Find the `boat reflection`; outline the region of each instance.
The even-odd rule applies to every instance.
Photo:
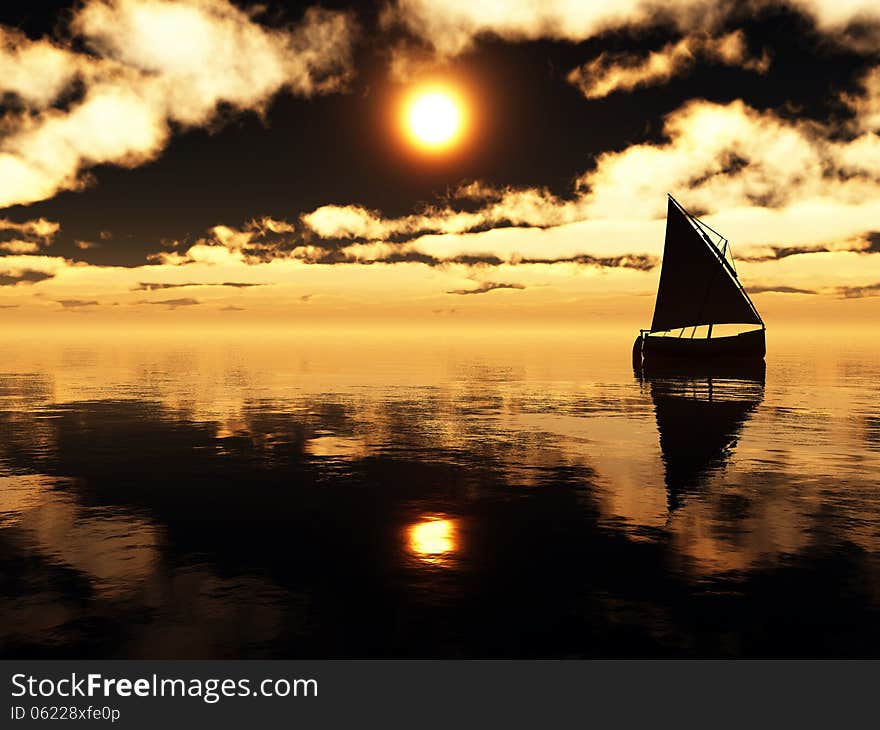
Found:
[[[765,365],[763,361],[655,368],[637,374],[650,389],[659,436],[667,495],[667,505],[670,513],[680,507],[686,496],[699,488],[710,475],[724,469],[730,459],[742,429],[762,400],[764,392]]]
[[[457,553],[459,545],[459,533],[457,521],[436,515],[426,517],[407,528],[407,545],[410,553],[422,562],[442,567],[450,566]]]

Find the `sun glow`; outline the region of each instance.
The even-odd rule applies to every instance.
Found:
[[[448,148],[456,143],[462,135],[465,123],[464,105],[459,97],[449,90],[441,88],[434,88],[420,90],[411,96],[405,106],[404,119],[405,130],[413,143],[428,151],[439,151]]]
[[[420,561],[438,565],[444,565],[453,557],[458,547],[458,531],[456,521],[436,516],[429,516],[408,528],[408,543],[409,549]]]

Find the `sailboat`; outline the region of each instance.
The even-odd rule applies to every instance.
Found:
[[[649,330],[641,330],[633,345],[633,365],[638,369],[645,363],[666,361],[685,362],[763,359],[766,351],[764,322],[739,280],[730,252],[727,239],[691,214],[669,194],[664,252],[653,320]],[[721,324],[759,325],[759,329],[752,329],[738,334],[712,337],[713,326]],[[706,336],[697,336],[697,328],[707,327]]]

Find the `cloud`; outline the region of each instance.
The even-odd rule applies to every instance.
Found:
[[[87,307],[98,306],[99,302],[95,300],[67,299],[62,300],[57,300],[57,303],[66,309],[74,309]]]
[[[154,301],[143,300],[138,302],[138,304],[157,305],[166,306],[172,309],[175,309],[179,307],[185,307],[198,305],[202,302],[193,298],[177,298],[175,299],[169,299]]]
[[[81,250],[88,250],[100,247],[100,243],[81,240],[75,240],[74,243],[75,247]]]
[[[720,37],[713,37],[707,34],[693,34],[642,57],[632,54],[617,54],[603,53],[591,61],[572,70],[567,76],[567,80],[581,90],[585,97],[592,99],[601,98],[617,91],[629,91],[637,87],[661,84],[690,70],[700,58],[718,63],[735,66],[760,73],[766,73],[771,63],[766,52],[760,59],[750,56],[744,34],[740,31],[735,31]]]
[[[880,21],[880,7],[872,0],[847,0],[843,3],[836,0],[790,0],[789,4],[813,17],[819,26],[826,29],[841,29],[854,23],[870,23]]]
[[[526,41],[542,39],[581,41],[611,29],[667,22],[682,27],[705,24],[719,15],[717,4],[695,0],[672,0],[661,5],[641,0],[612,0],[604,2],[572,2],[568,0],[487,0],[477,3],[467,0],[399,0],[384,13],[385,24],[399,23],[414,35],[430,43],[440,55],[452,56],[468,50],[480,35],[492,35],[511,41]]]
[[[223,282],[219,283],[207,282],[164,283],[151,282],[140,282],[130,291],[152,291],[179,288],[192,287],[216,287],[247,288],[261,286],[267,285],[262,283],[236,282]]]
[[[843,95],[843,100],[855,114],[855,126],[858,131],[865,132],[875,132],[880,131],[880,66],[876,66],[865,72],[860,81],[861,88],[859,93]]]
[[[12,254],[35,254],[42,248],[50,245],[60,228],[58,223],[41,218],[22,222],[17,222],[4,218],[0,218],[0,250]]]
[[[841,298],[850,299],[870,297],[880,296],[880,282],[861,286],[843,286],[835,288],[835,294]]]
[[[560,264],[594,268],[626,268],[643,271],[651,270],[658,264],[657,257],[641,253],[625,253],[605,256],[583,253],[584,240],[575,243],[577,250],[555,250],[533,240],[527,245],[491,246],[486,251],[483,241],[458,220],[460,213],[451,209],[434,209],[430,215],[422,214],[396,219],[384,219],[380,213],[353,206],[338,209],[343,213],[339,221],[327,216],[329,209],[336,211],[337,206],[323,206],[319,224],[311,213],[304,216],[304,240],[293,236],[284,236],[271,243],[257,237],[251,222],[239,230],[230,226],[214,226],[209,237],[198,240],[183,252],[161,252],[150,257],[154,262],[175,266],[203,263],[214,265],[235,261],[253,265],[280,260],[294,260],[310,265],[357,265],[418,263],[431,267],[465,266],[476,267],[544,265],[549,266]],[[504,227],[492,229],[493,212],[480,211],[470,215],[469,223],[479,232],[504,231]],[[139,282],[135,289],[146,290],[190,286],[235,286],[236,282],[214,283],[189,282],[170,284]],[[467,234],[432,235],[438,228]],[[375,236],[372,240],[360,239],[367,235]],[[324,239],[318,233],[336,237]],[[529,227],[516,228],[527,233]],[[528,193],[540,196],[539,190]]]
[[[875,232],[867,232],[851,240],[836,241],[825,244],[797,246],[775,246],[752,248],[747,255],[738,255],[738,260],[746,262],[757,263],[784,259],[795,256],[841,252],[847,252],[867,255],[880,253],[880,236]]]
[[[779,285],[775,286],[751,286],[747,287],[748,294],[771,293],[796,294],[814,295],[818,293],[813,290],[783,285]]]
[[[0,218],[0,230],[5,231],[14,231],[26,235],[30,235],[45,241],[49,241],[57,234],[60,229],[60,224],[43,218],[21,222],[15,222],[5,218]]]
[[[871,231],[866,233],[865,240],[865,246],[862,252],[869,253],[880,253],[880,232],[876,231]]]
[[[481,36],[494,36],[509,41],[533,41],[542,39],[580,42],[610,31],[625,29],[640,30],[651,27],[668,26],[686,33],[715,30],[726,21],[744,14],[740,3],[718,3],[714,0],[669,0],[659,3],[649,0],[606,0],[602,2],[573,2],[569,0],[484,0],[478,3],[471,0],[397,0],[382,14],[386,26],[397,24],[428,44],[441,57],[455,56],[470,49]],[[752,14],[766,8],[787,6],[801,12],[813,21],[819,31],[831,38],[852,48],[869,53],[875,53],[880,7],[874,0],[753,0],[746,6]]]
[[[461,233],[485,229],[501,225],[528,226],[548,226],[564,224],[583,217],[576,201],[568,201],[558,198],[545,189],[496,189],[477,183],[462,190],[472,200],[482,200],[487,204],[475,211],[457,210],[448,206],[428,206],[420,213],[392,219],[383,218],[379,212],[355,205],[326,205],[302,216],[301,221],[307,229],[321,238],[383,241],[411,237],[416,234],[433,233]]]
[[[496,290],[505,289],[510,289],[521,290],[526,288],[523,284],[511,283],[481,282],[477,288],[473,289],[460,289],[447,291],[447,294],[462,295],[481,294]]]
[[[619,152],[607,152],[598,157],[595,168],[578,179],[578,189],[582,192],[587,214],[604,217],[662,215],[666,191],[677,192],[688,206],[704,212],[744,207],[763,208],[784,208],[806,201],[824,201],[850,205],[871,202],[877,197],[880,168],[880,139],[870,133],[844,138],[839,128],[783,118],[772,111],[758,111],[737,100],[725,105],[694,99],[668,115],[663,126],[665,141],[652,144],[635,144]]]
[[[37,242],[20,240],[13,240],[0,242],[0,251],[16,254],[29,254],[38,253],[40,246]]]
[[[264,217],[251,220],[240,228],[223,225],[217,225],[211,228],[207,236],[199,239],[183,253],[179,251],[159,252],[149,257],[152,261],[175,265],[179,265],[201,261],[219,261],[230,257],[241,258],[251,263],[265,262],[274,258],[286,256],[289,251],[303,243],[295,235],[295,226],[287,221]]]
[[[36,270],[25,269],[17,272],[0,273],[0,286],[15,286],[21,284],[33,284],[53,278],[54,274]]]
[[[628,254],[616,256],[595,256],[587,254],[578,254],[567,256],[551,256],[529,257],[515,251],[498,251],[494,253],[452,253],[445,256],[441,246],[432,252],[433,242],[427,237],[397,244],[354,244],[338,249],[295,249],[290,253],[290,257],[315,265],[354,264],[366,265],[380,263],[390,264],[399,263],[417,263],[432,267],[462,266],[473,267],[495,267],[504,265],[517,266],[541,265],[550,266],[561,264],[600,268],[628,268],[643,271],[652,270],[658,263],[657,257],[641,254]],[[456,241],[462,241],[462,248],[467,248],[468,237],[452,237]]]
[[[872,0],[848,0],[841,2],[834,0],[788,0],[787,4],[809,16],[820,31],[841,44],[855,51],[870,54],[874,54],[880,41],[880,6]],[[774,0],[762,0],[764,6],[772,6]]]
[[[31,40],[16,31],[0,30],[0,91],[16,96],[23,110],[6,115],[4,141],[0,157],[0,207],[43,200],[64,189],[78,190],[87,183],[82,171],[101,163],[131,168],[155,158],[168,142],[172,123],[184,128],[210,124],[220,104],[239,110],[262,111],[273,96],[284,89],[305,96],[338,90],[348,77],[353,27],[350,15],[314,8],[307,10],[302,22],[292,29],[273,29],[259,23],[254,12],[241,10],[226,0],[88,0],[74,11],[69,29],[72,40]],[[59,108],[52,105],[75,90],[74,101]]]
[[[223,307],[222,308],[221,306],[220,311],[245,311],[245,308],[233,305],[228,305]]]
[[[740,261],[756,262],[775,261],[793,256],[817,253],[827,253],[833,250],[828,245],[818,245],[816,246],[789,246],[783,247],[773,246],[769,247],[769,252],[753,254],[738,257]]]
[[[254,231],[264,237],[267,237],[271,234],[288,234],[294,232],[295,226],[287,221],[272,218],[268,216],[263,216],[265,217],[252,219],[249,225],[250,230]]]
[[[568,263],[583,266],[591,266],[601,268],[626,268],[641,271],[649,271],[655,268],[659,263],[659,259],[653,256],[641,254],[629,254],[617,256],[598,257],[584,254],[565,258],[529,258],[515,259],[509,262],[514,265],[534,265],[539,264],[548,265]]]

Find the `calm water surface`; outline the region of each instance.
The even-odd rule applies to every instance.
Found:
[[[582,333],[556,337],[315,337],[205,341],[131,338],[7,343],[0,366],[0,648],[7,657],[479,657],[880,655],[880,349],[842,337],[831,346],[795,336],[770,338],[766,373],[632,374],[628,336],[608,343]]]

